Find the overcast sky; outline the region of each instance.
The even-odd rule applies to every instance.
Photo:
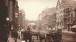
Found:
[[[27,19],[31,21],[32,20],[37,20],[38,18],[38,16],[44,9],[49,8],[55,7],[57,3],[57,0],[18,0],[19,8],[24,10],[25,12],[26,17],[25,15],[26,19]]]

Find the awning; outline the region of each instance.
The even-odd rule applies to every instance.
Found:
[[[76,28],[76,25],[74,25],[70,28]]]

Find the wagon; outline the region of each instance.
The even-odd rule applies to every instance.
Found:
[[[46,35],[48,41],[51,42],[61,42],[62,40],[62,34],[60,29],[59,29],[56,31],[50,32],[50,33]]]

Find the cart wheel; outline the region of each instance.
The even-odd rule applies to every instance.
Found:
[[[54,42],[54,40],[50,37],[46,39],[48,40],[45,42]]]

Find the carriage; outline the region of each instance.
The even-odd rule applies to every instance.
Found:
[[[39,38],[40,38],[40,42],[42,42],[43,38],[45,41],[46,42],[61,42],[62,41],[62,37],[61,30],[59,29],[57,30],[51,31],[44,33],[45,34],[40,33]]]

